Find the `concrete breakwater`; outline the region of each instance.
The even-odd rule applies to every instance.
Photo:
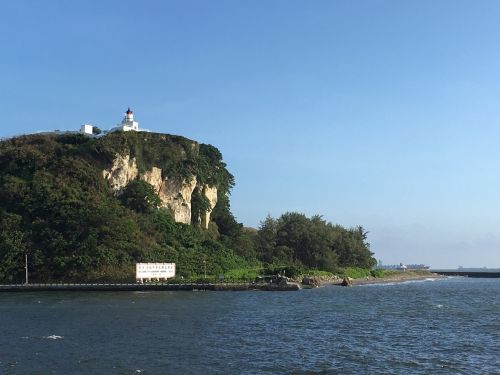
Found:
[[[445,276],[459,276],[475,278],[500,278],[500,270],[469,270],[465,269],[463,270],[457,269],[459,270],[432,270],[432,272]]]
[[[132,283],[95,283],[91,284],[79,283],[67,283],[39,284],[36,283],[32,284],[16,284],[0,285],[0,292],[33,292],[42,291],[46,292],[51,291],[148,291],[247,291],[251,290],[272,291],[296,291],[300,289],[300,285],[293,283],[289,283],[280,285],[271,283],[208,283],[191,283],[181,284],[159,283],[136,284]]]

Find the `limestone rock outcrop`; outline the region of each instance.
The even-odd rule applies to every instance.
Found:
[[[123,189],[130,181],[136,179],[138,175],[138,170],[136,160],[135,158],[130,158],[130,155],[123,155],[117,154],[113,161],[112,166],[108,169],[103,171],[103,177],[108,180],[113,191],[117,193]]]
[[[217,203],[217,187],[213,186],[205,185],[202,190],[202,194],[207,198],[210,204],[210,209],[204,213],[201,218],[201,223],[200,223],[203,228],[207,229],[210,221],[210,215],[214,208]]]
[[[164,206],[170,208],[174,215],[175,221],[187,224],[191,224],[191,197],[197,183],[195,175],[189,179],[175,178],[165,178],[159,192],[159,196]]]
[[[150,170],[140,174],[138,170],[136,160],[128,155],[121,155],[117,154],[111,167],[103,171],[103,177],[108,180],[113,191],[118,194],[130,181],[139,178],[151,184],[161,200],[163,207],[169,208],[173,213],[175,221],[181,223],[190,224],[192,215],[191,206],[192,194],[198,183],[195,175],[188,178],[163,176],[162,169],[155,166]],[[210,221],[210,215],[214,208],[217,202],[217,187],[214,186],[204,185],[202,189],[202,194],[208,199],[211,208],[201,217],[200,225],[206,229]]]
[[[159,194],[163,184],[162,171],[160,168],[154,167],[150,170],[152,171],[147,171],[140,176],[141,179],[147,182],[154,187],[155,190],[157,194]]]

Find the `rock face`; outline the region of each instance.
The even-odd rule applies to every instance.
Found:
[[[136,179],[138,175],[138,171],[137,164],[135,158],[130,159],[130,155],[124,155],[124,156],[117,154],[110,169],[103,171],[103,177],[109,181],[111,187],[114,192],[119,192],[127,185],[129,181]]]
[[[148,183],[153,186],[157,194],[159,194],[163,184],[162,172],[161,168],[153,167],[151,171],[147,171],[143,174],[142,174],[140,178]]]
[[[211,208],[201,217],[201,226],[206,229],[208,228],[208,225],[210,221],[210,215],[214,208],[217,203],[217,187],[213,187],[206,185],[205,185],[202,190],[202,194],[208,199]]]
[[[175,221],[187,224],[191,224],[191,197],[197,183],[195,175],[188,180],[177,178],[165,178],[159,192],[159,196],[165,207],[169,207],[173,212]]]
[[[137,178],[145,181],[152,185],[162,202],[163,207],[167,207],[172,211],[176,222],[190,224],[192,215],[191,208],[191,201],[193,192],[197,185],[197,179],[195,175],[189,178],[171,177],[163,177],[161,168],[155,167],[139,175],[137,164],[135,158],[130,159],[129,155],[124,156],[117,154],[114,160],[111,168],[103,171],[103,177],[108,180],[112,189],[115,193],[119,193],[129,182]],[[210,202],[211,209],[202,216],[200,225],[206,229],[210,221],[210,215],[217,202],[217,187],[212,187],[205,185],[202,189],[202,193]]]

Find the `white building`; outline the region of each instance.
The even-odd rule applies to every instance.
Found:
[[[89,124],[83,124],[81,127],[80,132],[87,135],[93,135],[93,125]]]
[[[145,280],[150,282],[152,279],[159,280],[166,280],[175,277],[176,268],[175,263],[136,263],[136,281],[141,283]]]
[[[139,126],[138,122],[134,121],[134,117],[133,112],[129,107],[125,114],[124,118],[123,118],[122,122],[112,129],[110,130],[113,131],[139,131]]]

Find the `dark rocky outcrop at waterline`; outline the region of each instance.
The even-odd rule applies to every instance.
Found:
[[[315,277],[306,277],[308,276],[302,278],[301,284],[304,286],[311,287],[319,287],[321,284],[321,282],[319,278]]]

